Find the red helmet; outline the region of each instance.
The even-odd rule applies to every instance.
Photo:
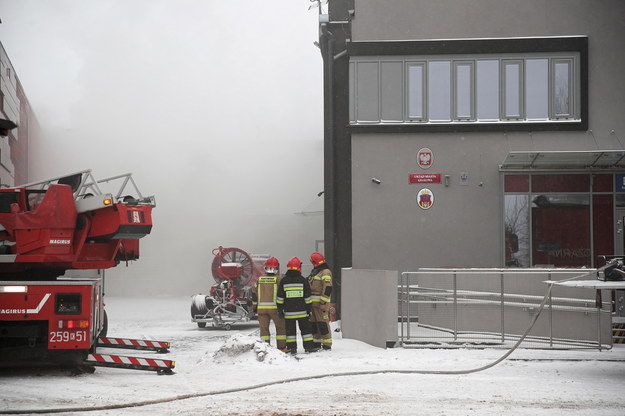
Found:
[[[294,270],[301,271],[302,262],[296,257],[291,258],[287,264],[288,271],[289,270]]]
[[[264,266],[264,269],[266,273],[270,273],[275,274],[278,272],[279,268],[279,263],[278,259],[274,257],[270,257],[266,262]]]
[[[325,258],[322,254],[318,252],[315,252],[311,254],[310,259],[311,264],[312,262],[313,267],[317,267],[322,264],[326,262]]]

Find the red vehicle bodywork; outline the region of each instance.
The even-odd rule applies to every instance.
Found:
[[[72,350],[86,353],[93,346],[104,326],[104,321],[101,278],[89,281],[19,282],[0,282],[1,291],[0,296],[0,326],[3,330],[0,356],[3,360],[11,358],[47,359],[51,356],[48,351]],[[75,360],[83,359],[80,354]]]
[[[82,359],[94,346],[98,338],[106,333],[106,321],[103,305],[103,277],[73,279],[61,277],[67,270],[99,270],[114,267],[121,261],[136,260],[139,256],[139,238],[150,233],[152,225],[151,211],[154,205],[135,202],[113,201],[110,194],[88,197],[102,199],[86,201],[95,208],[78,210],[79,203],[72,188],[64,184],[50,184],[45,190],[34,190],[23,187],[0,189],[0,362],[23,357],[45,359],[56,352],[79,352],[71,357],[74,361]]]

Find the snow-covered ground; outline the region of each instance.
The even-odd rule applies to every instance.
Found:
[[[618,346],[609,351],[583,350],[568,351],[518,350],[502,363],[483,371],[459,375],[417,373],[475,369],[487,365],[503,355],[505,350],[431,349],[380,349],[351,339],[342,339],[336,331],[333,351],[289,356],[269,347],[263,361],[258,361],[256,352],[258,331],[256,322],[236,324],[232,330],[200,329],[190,321],[190,297],[172,298],[165,297],[148,299],[110,298],[106,302],[109,319],[109,336],[172,341],[172,351],[165,356],[149,352],[122,352],[108,349],[109,353],[167,358],[177,361],[174,375],[164,375],[134,370],[99,368],[92,374],[73,375],[62,370],[3,371],[0,375],[0,414],[29,410],[52,409],[67,415],[231,415],[278,416],[317,415],[321,416],[368,415],[568,415],[625,415],[625,347]],[[316,376],[367,371],[365,375]],[[71,410],[89,408],[89,412]],[[134,407],[117,407],[132,403]],[[105,405],[113,408],[97,410]],[[411,369],[414,373],[400,373]]]

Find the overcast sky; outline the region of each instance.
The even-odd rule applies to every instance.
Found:
[[[298,217],[294,212],[323,209],[317,193],[323,189],[322,58],[314,43],[318,38],[318,9],[309,10],[310,0],[275,0],[268,2],[243,0],[0,0],[0,37],[41,126],[42,140],[30,142],[30,181],[92,168],[97,179],[131,171],[143,193],[157,196],[154,232],[144,240],[141,264],[128,269],[146,274],[165,273],[193,286],[208,279],[201,275],[212,259],[211,250],[218,245],[238,246],[253,253],[277,254],[285,264],[290,256],[308,256],[316,239],[322,238],[322,220]]]

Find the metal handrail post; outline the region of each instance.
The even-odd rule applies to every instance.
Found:
[[[400,322],[400,336],[402,347],[404,343],[404,318],[405,314],[404,307],[405,309],[404,301],[405,303],[404,294],[404,289],[405,291],[404,284],[405,274],[403,271],[400,276],[400,285],[401,289],[400,300],[400,306],[401,304],[400,311],[401,315]]]
[[[598,336],[597,335],[598,342],[598,346],[600,352],[602,350],[601,329],[601,320],[602,300],[602,296],[601,289],[596,289],[596,294],[597,316],[597,330]]]
[[[458,272],[454,271],[453,278],[453,288],[454,310],[454,341],[457,341],[458,333],[457,324],[458,326],[458,319],[457,298],[457,273]]]
[[[501,342],[504,343],[505,341],[505,311],[504,290],[504,274],[503,271],[500,275],[501,297]]]
[[[410,314],[410,307],[409,300],[410,302],[409,287],[409,275],[406,275],[406,287],[404,296],[406,304],[407,311],[406,314],[407,319],[406,328],[407,336],[407,340],[411,340],[411,335]]]
[[[552,291],[553,290],[549,291],[549,329],[550,347],[553,347],[553,306]],[[552,279],[551,272],[549,272],[548,275],[548,280],[551,281]]]

